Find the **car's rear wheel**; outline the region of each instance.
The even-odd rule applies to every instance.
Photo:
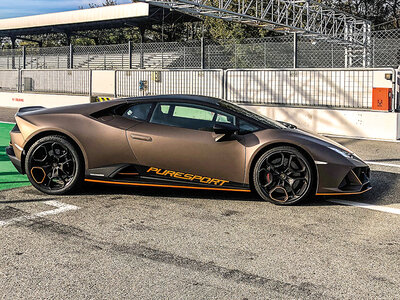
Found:
[[[256,163],[253,172],[253,181],[254,187],[258,194],[261,198],[276,204],[284,205],[293,204],[308,198],[312,192],[315,181],[315,176],[312,171],[310,163],[302,153],[295,148],[287,146],[280,146],[271,149],[262,154]]]
[[[49,194],[66,194],[76,191],[81,185],[83,181],[83,177],[84,167],[78,151],[75,146],[70,143],[67,139],[61,136],[52,135],[44,137],[35,142],[28,150],[25,161],[25,168],[28,178],[34,187],[43,192]]]

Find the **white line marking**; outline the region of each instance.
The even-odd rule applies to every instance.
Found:
[[[351,201],[343,200],[327,200],[330,202],[346,205],[359,207],[368,209],[375,210],[383,212],[395,214],[399,214],[400,216],[400,209],[396,208],[381,206],[363,203]]]
[[[59,214],[67,211],[76,210],[80,208],[78,207],[73,205],[67,204],[57,201],[52,200],[50,201],[42,202],[45,204],[56,207],[56,209],[45,211],[30,215],[18,217],[2,221],[0,221],[0,227],[17,223],[26,220],[31,220],[42,217]]]
[[[400,168],[400,165],[397,164],[383,163],[371,161],[364,161],[368,164],[377,165],[383,166],[392,167]]]
[[[14,122],[10,122],[0,121],[0,123],[7,124],[17,124]]]

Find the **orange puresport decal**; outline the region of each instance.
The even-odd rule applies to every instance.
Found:
[[[148,173],[152,172],[162,176],[169,176],[174,178],[186,180],[191,181],[197,181],[201,183],[208,184],[212,184],[220,186],[223,186],[224,184],[229,182],[229,181],[213,178],[196,175],[180,172],[173,171],[154,167],[150,167],[147,171]]]

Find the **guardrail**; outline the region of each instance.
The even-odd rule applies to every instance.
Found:
[[[91,70],[21,70],[20,79],[20,92],[48,93],[82,95],[91,95]]]
[[[351,108],[372,109],[372,91],[378,80],[391,87],[395,91],[394,80],[396,73],[395,69],[386,68],[384,69],[271,69],[249,70],[227,70],[225,76],[225,98],[229,101],[246,104],[305,106],[312,106],[342,108]],[[385,82],[385,73],[390,74],[390,80]],[[381,75],[378,79],[376,74],[384,72]]]
[[[19,70],[0,70],[0,92],[2,92],[15,91],[15,92],[19,91],[20,78],[20,74]]]
[[[208,96],[222,98],[223,96],[223,81],[224,75],[222,70],[183,70],[116,70],[116,97],[127,97],[149,95],[172,94],[188,94]]]

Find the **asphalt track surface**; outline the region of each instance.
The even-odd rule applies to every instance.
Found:
[[[300,205],[284,207],[260,201],[253,194],[170,189],[88,185],[79,195],[54,197],[42,194],[30,186],[0,191],[0,295],[2,299],[27,299],[50,298],[54,299],[113,298],[146,299],[394,299],[400,299],[400,143],[337,139],[366,160],[386,165],[371,164],[373,189],[366,194],[355,196],[316,198]],[[333,201],[349,201],[344,206]]]

